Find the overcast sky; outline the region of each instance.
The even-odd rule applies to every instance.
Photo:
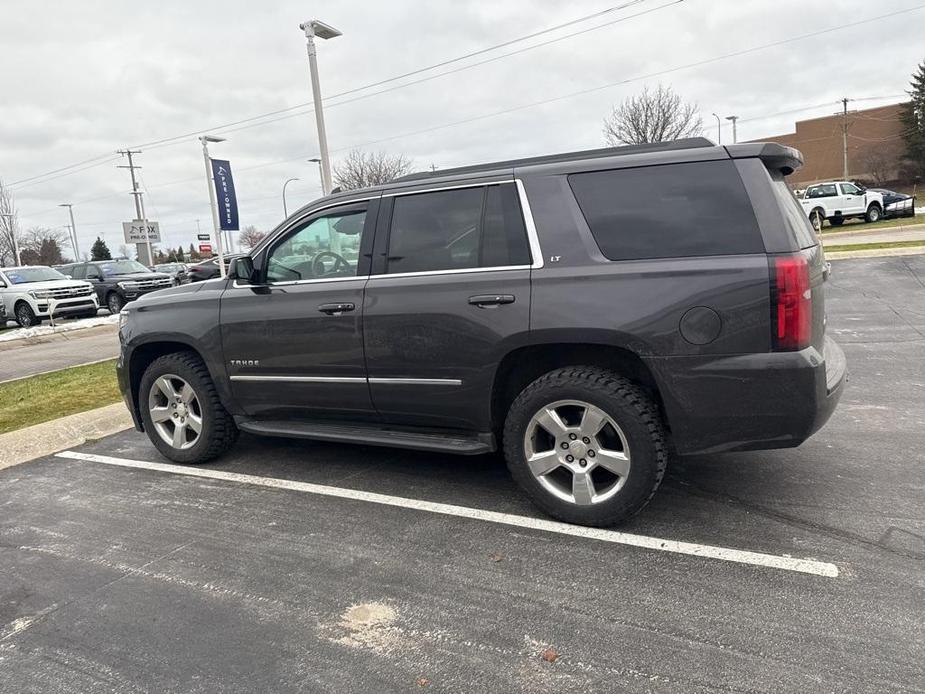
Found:
[[[317,167],[305,160],[318,154],[314,117],[308,108],[297,109],[282,120],[245,128],[221,125],[310,102],[311,92],[301,21],[315,16],[340,29],[344,36],[318,44],[323,94],[334,95],[623,4],[630,0],[429,1],[162,0],[155,2],[4,0],[0,39],[3,70],[0,109],[0,178],[9,184],[132,146],[208,129],[229,139],[213,148],[212,156],[232,160],[243,223],[267,230],[282,220],[281,187],[288,177],[302,179],[288,186],[290,210],[321,195]],[[795,120],[832,113],[843,96],[859,99],[856,108],[900,102],[916,64],[925,60],[925,2],[850,0],[808,3],[802,0],[638,0],[631,7],[407,79],[326,102],[328,137],[334,161],[353,147],[405,154],[420,168],[443,167],[602,146],[601,121],[616,102],[648,85],[667,84],[701,108],[706,135],[716,140],[714,113],[740,115],[739,140],[790,132]],[[121,221],[134,217],[128,174],[114,155],[68,175],[53,174],[13,186],[21,227],[64,225],[67,213],[58,203],[73,202],[83,251],[98,234],[116,251],[122,242]],[[205,231],[211,223],[201,150],[194,134],[163,146],[141,146],[147,216],[158,220],[170,246],[195,242],[197,218]],[[676,68],[787,39],[915,7],[915,11],[692,67]],[[360,96],[514,51],[518,54],[367,98]],[[605,24],[601,28],[556,41],[567,34]],[[724,141],[732,138],[724,120]]]

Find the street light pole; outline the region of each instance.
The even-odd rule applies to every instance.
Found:
[[[16,234],[15,221],[16,215],[12,213],[2,213],[0,216],[6,218],[9,226],[10,233],[14,255],[15,263],[17,266],[21,265],[20,250],[19,252],[18,240]]]
[[[321,163],[322,189],[323,196],[329,194],[332,188],[331,170],[324,119],[320,83],[317,64],[316,50],[314,38],[329,39],[342,35],[340,31],[318,20],[309,20],[299,25],[305,34],[309,61],[313,100],[318,136]]]
[[[70,221],[71,241],[75,256],[75,261],[80,261],[76,227],[73,213],[72,204],[70,203],[65,203],[58,206],[68,208]]]
[[[225,278],[223,243],[222,242],[222,235],[216,202],[215,192],[211,167],[211,161],[208,149],[208,142],[216,143],[225,141],[225,138],[206,135],[198,137],[202,144],[203,154],[206,172],[206,178],[210,201],[213,223],[214,234],[216,239],[216,246],[218,253],[218,262],[220,277]]]
[[[716,118],[718,131],[718,140],[717,144],[720,145],[722,144],[721,123],[720,117],[714,112],[712,115]]]
[[[324,195],[323,186],[323,174],[321,168],[321,158],[312,158],[307,161],[319,164],[318,165],[319,171],[319,176],[322,183],[322,192]]]
[[[288,179],[284,182],[282,192],[282,196],[284,212],[284,218],[288,218],[288,213],[286,199],[286,189],[287,185],[291,182],[300,180],[299,178],[296,177]]]
[[[739,117],[736,115],[726,116],[726,120],[732,121],[733,135],[733,144],[737,143],[737,128],[736,124]]]

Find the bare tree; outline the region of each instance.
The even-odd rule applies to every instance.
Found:
[[[59,229],[35,226],[28,229],[20,238],[20,250],[23,264],[50,265],[56,265],[64,263],[63,250],[67,234]]]
[[[894,143],[888,144],[877,144],[866,149],[863,154],[861,163],[867,176],[875,186],[882,186],[898,178],[898,172],[903,152],[901,147]]]
[[[392,155],[380,152],[363,152],[359,150],[352,150],[345,158],[334,167],[334,184],[344,190],[349,190],[384,184],[410,172],[413,165],[412,161],[403,155]]]
[[[17,221],[17,212],[12,191],[0,181],[0,266],[16,264],[14,238],[17,243],[21,237]]]
[[[248,225],[240,232],[239,239],[242,248],[249,250],[253,248],[266,236],[266,232],[259,231],[254,225]]]
[[[618,106],[614,107],[610,116],[605,118],[603,131],[606,143],[613,146],[662,142],[681,138],[699,136],[702,132],[702,120],[699,113],[699,106],[695,103],[686,103],[669,87],[660,85],[651,92],[647,86],[640,94],[627,98]]]

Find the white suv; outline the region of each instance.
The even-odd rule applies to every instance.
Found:
[[[817,232],[821,230],[823,221],[828,220],[832,226],[839,226],[848,218],[863,218],[870,222],[875,222],[881,219],[884,207],[882,194],[867,189],[863,187],[847,181],[836,181],[820,183],[808,186],[800,202]]]
[[[0,297],[7,317],[13,318],[23,327],[35,326],[51,315],[55,317],[73,316],[78,317],[96,317],[99,306],[93,286],[87,282],[70,279],[56,270],[46,266],[21,266],[0,269]]]

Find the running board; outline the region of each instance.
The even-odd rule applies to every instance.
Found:
[[[255,435],[343,442],[437,452],[444,452],[465,455],[477,455],[495,451],[494,435],[486,433],[466,435],[455,432],[416,432],[385,428],[380,426],[333,424],[305,422],[241,419],[236,418],[238,427],[242,430]]]

